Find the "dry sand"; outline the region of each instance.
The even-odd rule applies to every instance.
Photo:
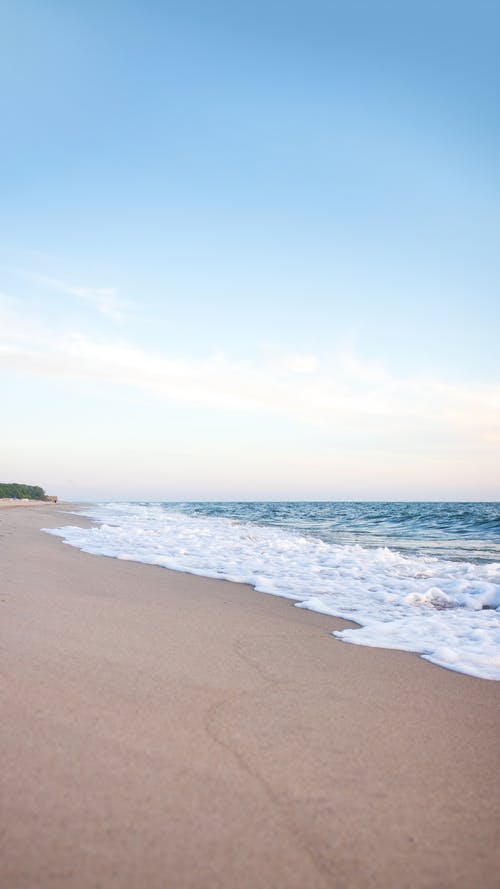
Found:
[[[10,498],[0,498],[0,510],[5,509],[9,509],[19,507],[29,507],[34,506],[38,507],[43,506],[47,506],[47,502],[39,500],[31,500],[27,499],[25,500]]]
[[[334,640],[329,633],[343,622],[295,609],[291,602],[257,593],[242,585],[199,578],[154,567],[84,554],[41,532],[39,528],[86,521],[63,515],[60,506],[5,510],[0,515],[2,647],[2,853],[0,883],[6,889],[98,889],[320,889],[497,887],[500,862],[498,846],[499,783],[498,762],[500,684],[444,671],[410,654],[357,647]]]

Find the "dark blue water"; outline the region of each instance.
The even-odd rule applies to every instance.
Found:
[[[320,538],[329,543],[346,544],[358,544],[364,547],[376,547],[385,546],[401,552],[415,552],[447,559],[474,561],[500,561],[500,503],[494,502],[208,502],[162,503],[165,508],[193,515],[216,516],[239,521],[280,527],[306,535]]]

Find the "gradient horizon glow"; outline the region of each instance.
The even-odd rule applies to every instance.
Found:
[[[0,323],[1,395],[0,480],[34,483],[67,499],[365,499],[500,500],[500,384],[498,370],[500,235],[498,3],[286,2],[56,2],[0,3],[2,103],[0,254]]]

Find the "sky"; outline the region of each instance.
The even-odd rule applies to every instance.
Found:
[[[131,0],[0,2],[0,417],[0,480],[34,483],[66,499],[500,500],[500,381],[499,377],[500,231],[499,1],[410,2],[283,0],[240,2]]]

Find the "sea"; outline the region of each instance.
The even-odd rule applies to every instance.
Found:
[[[444,668],[491,680],[500,680],[500,503],[484,502],[139,502],[87,503],[81,512],[96,522],[92,528],[69,526],[46,530],[85,552],[162,566],[174,570],[250,584],[256,591],[292,599],[297,607],[347,619],[358,626],[333,632],[334,636],[346,643],[411,651]]]

